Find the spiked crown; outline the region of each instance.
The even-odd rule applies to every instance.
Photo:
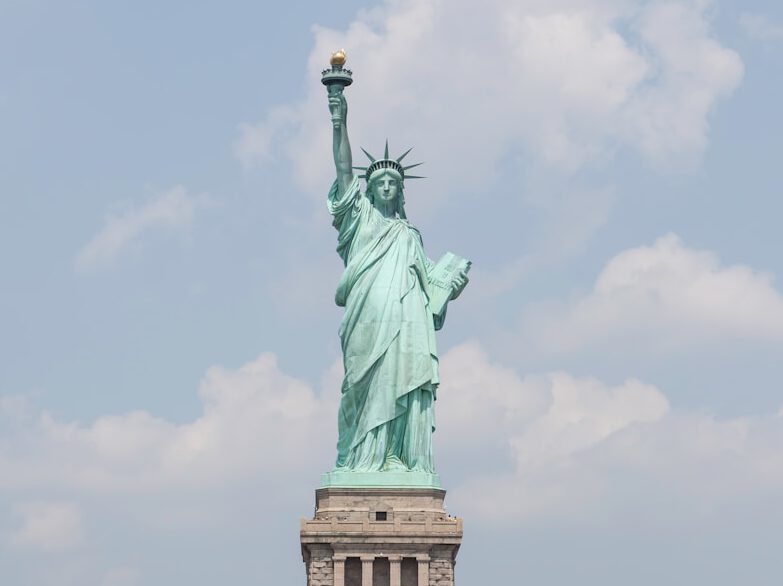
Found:
[[[412,149],[409,149],[401,155],[395,159],[389,157],[388,139],[385,145],[384,155],[383,158],[376,158],[363,148],[361,149],[370,161],[370,165],[365,167],[361,166],[355,166],[354,169],[365,171],[365,180],[369,183],[371,175],[379,170],[383,170],[388,169],[393,170],[401,176],[402,180],[424,178],[424,177],[412,175],[406,175],[405,171],[423,164],[420,163],[404,166],[401,162]]]

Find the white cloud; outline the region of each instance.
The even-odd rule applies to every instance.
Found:
[[[545,352],[568,352],[609,345],[616,349],[631,346],[644,352],[652,349],[667,351],[729,339],[777,342],[783,340],[783,295],[773,286],[773,276],[742,265],[722,266],[714,253],[686,248],[677,236],[670,234],[659,239],[652,245],[626,250],[610,260],[598,276],[591,293],[564,304],[551,304],[527,308],[520,328],[529,347]]]
[[[524,433],[514,438],[511,443],[517,455],[519,467],[524,470],[589,449],[615,433],[634,423],[656,421],[668,412],[668,401],[655,387],[631,379],[617,387],[609,388],[599,381],[587,378],[576,379],[565,373],[551,373],[546,379],[552,399],[549,409],[525,429]]]
[[[315,27],[315,43],[308,62],[308,94],[302,101],[273,110],[258,124],[242,124],[235,152],[245,165],[267,160],[277,151],[294,162],[297,180],[306,188],[321,194],[331,175],[329,115],[319,73],[336,47],[346,47],[356,83],[348,89],[350,129],[355,153],[360,145],[376,151],[388,134],[394,151],[414,144],[428,164],[429,189],[437,193],[460,188],[471,191],[488,180],[499,158],[522,147],[533,159],[568,170],[608,157],[618,146],[634,149],[656,164],[677,165],[697,159],[707,145],[708,116],[718,99],[731,93],[740,82],[744,66],[736,53],[721,46],[712,36],[708,21],[709,2],[613,1],[590,3],[572,0],[554,2],[497,0],[486,3],[400,0],[361,12],[343,31]],[[449,179],[454,168],[470,168],[472,173]]]
[[[747,12],[743,12],[740,16],[740,25],[746,35],[754,39],[762,41],[774,41],[783,39],[783,26],[770,20],[766,15]]]
[[[504,443],[513,429],[519,429],[546,410],[551,402],[546,381],[539,377],[528,377],[521,379],[514,370],[491,362],[482,349],[477,344],[466,344],[450,350],[441,360],[442,369],[441,378],[444,382],[438,392],[436,407],[438,428],[435,438],[438,448],[443,447],[446,451],[444,455],[437,449],[438,457],[448,458],[450,453],[456,455],[459,461],[473,453],[496,453],[505,448]]]
[[[442,361],[443,388],[438,403],[439,445],[448,462],[467,470],[451,488],[449,501],[453,510],[482,523],[519,526],[520,521],[578,525],[586,521],[609,526],[620,532],[630,520],[634,531],[643,532],[650,526],[663,525],[673,530],[694,518],[708,518],[721,528],[723,510],[753,502],[758,509],[780,507],[783,484],[783,463],[777,455],[783,447],[783,418],[776,415],[721,420],[711,416],[672,409],[663,393],[653,386],[630,379],[616,386],[559,372],[520,378],[510,371],[491,362],[478,346],[470,344],[453,349]]]
[[[89,492],[150,492],[197,486],[205,489],[227,481],[234,482],[270,470],[281,476],[301,470],[303,461],[315,466],[319,456],[324,459],[321,465],[327,468],[328,460],[315,438],[327,436],[336,419],[331,412],[334,392],[322,400],[307,384],[279,372],[274,354],[265,354],[237,370],[216,367],[210,368],[200,386],[203,414],[192,422],[176,424],[142,411],[99,418],[89,425],[62,422],[43,412],[35,422],[35,434],[25,433],[15,441],[16,449],[8,449],[12,439],[0,437],[0,465],[6,471],[0,479],[0,491],[36,487],[59,486]],[[327,407],[330,411],[328,418],[323,416]]]
[[[25,558],[10,567],[0,559],[0,575],[8,571],[17,583],[129,585],[179,582],[192,575],[192,567],[202,569],[237,560],[246,566],[229,570],[239,577],[259,562],[254,548],[251,558],[243,558],[244,539],[261,539],[268,564],[279,553],[281,524],[290,519],[292,530],[306,509],[321,474],[333,465],[339,385],[332,369],[324,376],[330,390],[320,396],[309,385],[280,371],[274,354],[264,354],[237,369],[211,367],[198,387],[203,411],[190,421],[174,422],[143,411],[103,416],[87,423],[63,421],[46,412],[31,413],[31,407],[19,409],[20,401],[0,401],[0,535],[7,534],[9,543],[25,548]],[[228,543],[219,563],[170,550],[173,542],[186,548],[213,547],[216,536]],[[54,553],[81,543],[90,544],[75,555],[48,560],[45,573],[40,563],[41,550]],[[6,503],[25,502],[33,494],[57,506],[31,504],[13,505],[13,515],[21,518],[21,524],[6,516]],[[89,527],[82,527],[76,511],[91,519]],[[264,528],[259,533],[257,519],[264,519]]]
[[[624,140],[638,148],[653,162],[677,166],[697,158],[707,146],[708,114],[717,100],[733,92],[743,76],[743,65],[737,53],[721,46],[710,34],[706,13],[711,3],[704,0],[679,2],[646,2],[637,23],[641,44],[647,54],[647,61],[651,73],[623,113],[626,124]]]
[[[84,533],[80,510],[74,503],[60,502],[24,502],[13,505],[13,514],[21,520],[19,526],[11,536],[11,543],[16,546],[48,551],[71,549],[81,544],[84,538]]]
[[[190,196],[183,187],[178,185],[157,195],[139,207],[130,207],[119,213],[108,215],[102,228],[78,254],[74,262],[78,269],[89,269],[109,264],[126,249],[148,232],[159,229],[182,229],[190,226],[195,211],[207,202],[206,196]]]

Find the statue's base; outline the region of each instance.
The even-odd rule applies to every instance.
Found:
[[[322,475],[321,488],[336,487],[354,487],[413,488],[441,488],[438,474],[414,471],[357,472],[353,471],[332,471]]]
[[[307,573],[307,586],[453,586],[455,559],[462,540],[462,520],[448,515],[444,508],[445,490],[429,487],[377,487],[327,487],[316,490],[316,506],[314,519],[302,519],[300,529],[301,547]]]

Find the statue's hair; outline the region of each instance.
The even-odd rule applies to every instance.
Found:
[[[407,219],[404,208],[405,199],[404,198],[404,182],[402,177],[395,169],[379,169],[372,174],[369,179],[367,184],[366,193],[368,198],[373,205],[375,196],[374,193],[376,184],[380,178],[387,174],[395,176],[398,182],[397,207],[397,214],[402,219]]]

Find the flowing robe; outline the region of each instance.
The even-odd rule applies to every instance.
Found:
[[[434,429],[433,404],[438,383],[438,367],[434,333],[436,320],[439,327],[444,316],[433,316],[429,306],[428,271],[433,264],[425,255],[419,231],[406,220],[384,217],[360,190],[358,177],[354,177],[352,185],[341,195],[335,181],[328,196],[328,207],[339,233],[337,250],[346,265],[336,293],[336,304],[346,308],[339,332],[341,339],[345,372],[338,421],[339,434],[336,470],[372,471],[387,470],[413,470],[433,472],[431,438]]]

